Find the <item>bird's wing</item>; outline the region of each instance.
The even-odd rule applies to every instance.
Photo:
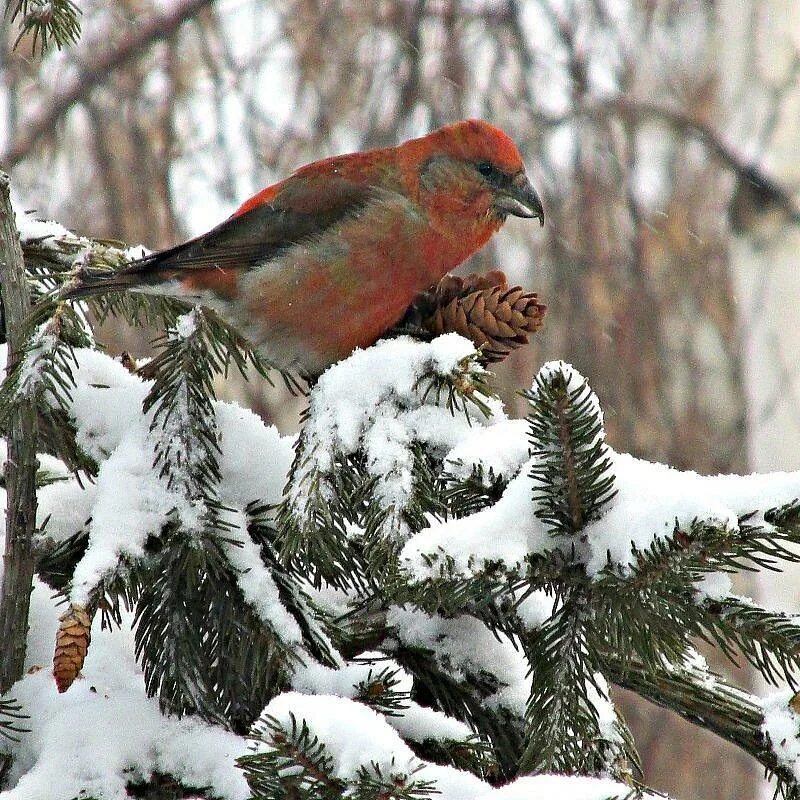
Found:
[[[218,276],[220,288],[239,271],[247,270],[272,259],[291,246],[322,235],[334,225],[359,212],[376,196],[371,185],[328,173],[321,175],[290,178],[277,186],[274,195],[269,189],[246,203],[231,217],[207,233],[175,247],[147,255],[131,262],[119,272],[84,275],[79,285],[71,288],[67,295],[74,298],[112,291],[149,287],[190,278],[200,279],[199,271],[209,270],[209,289],[214,289],[212,271]]]

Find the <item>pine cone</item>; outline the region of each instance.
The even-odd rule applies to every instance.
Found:
[[[70,687],[83,666],[90,645],[92,619],[84,607],[75,605],[70,605],[67,611],[60,618],[60,623],[56,638],[56,644],[53,662],[53,673],[59,693],[63,693]]]
[[[540,303],[536,293],[525,292],[521,287],[509,287],[504,273],[498,269],[484,274],[473,273],[465,277],[447,275],[432,289],[417,296],[410,312],[411,317],[418,325],[436,335],[449,332],[456,332],[470,339],[481,351],[484,360],[489,363],[502,361],[512,350],[528,342],[528,335],[542,327],[546,306]]]

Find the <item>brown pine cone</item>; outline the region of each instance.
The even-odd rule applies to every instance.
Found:
[[[470,339],[480,349],[484,360],[489,363],[502,361],[512,350],[528,342],[528,335],[542,327],[546,306],[539,302],[537,293],[526,292],[520,287],[509,287],[504,273],[498,269],[484,274],[473,273],[465,277],[447,275],[432,289],[418,295],[407,318],[435,335],[454,331]]]
[[[91,635],[91,618],[86,609],[81,606],[70,605],[67,611],[60,617],[53,663],[53,673],[59,693],[65,692],[76,678],[84,663],[89,647]]]

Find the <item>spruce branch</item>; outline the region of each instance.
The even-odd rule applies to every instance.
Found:
[[[86,605],[87,611],[92,615],[99,612],[101,616],[101,628],[105,630],[122,624],[122,610],[131,611],[135,608],[139,596],[146,559],[135,563],[129,558],[121,558],[114,569],[106,574],[90,591]],[[54,542],[46,536],[47,519],[36,542],[36,574],[43,581],[65,602],[69,601],[71,582],[76,566],[85,554],[89,540],[88,526],[83,527],[67,538]]]
[[[488,570],[481,575],[468,579],[449,579],[445,576],[415,584],[399,583],[389,588],[389,596],[394,604],[412,603],[416,607],[429,613],[452,617],[461,614],[469,614],[481,620],[492,630],[500,630],[514,636],[518,629],[508,624],[508,613],[513,604],[512,598],[516,587],[524,584],[501,573],[495,574]]]
[[[0,736],[13,741],[17,741],[17,734],[27,732],[25,728],[20,727],[19,721],[29,718],[27,714],[22,713],[22,707],[11,698],[0,699]]]
[[[487,673],[466,674],[457,679],[447,670],[442,667],[427,649],[405,645],[399,642],[385,642],[382,646],[404,670],[414,677],[413,698],[469,725],[487,739],[492,747],[491,761],[499,775],[509,779],[516,774],[520,755],[522,751],[524,727],[522,718],[503,706],[491,706],[484,703],[486,698],[496,693],[502,686],[496,677]]]
[[[603,659],[605,672],[613,682],[636,693],[655,704],[673,711],[689,721],[712,732],[739,747],[762,764],[769,775],[774,775],[778,782],[777,791],[788,800],[796,800],[800,795],[800,788],[792,771],[780,763],[763,731],[764,713],[758,699],[731,685],[701,666],[690,663],[668,669],[656,669],[608,652]]]
[[[251,343],[210,308],[204,307],[194,321],[199,342],[208,349],[205,358],[209,361],[213,373],[227,377],[232,364],[246,380],[251,366],[262,379],[274,386],[272,374],[277,371],[287,389],[294,394],[305,394],[305,388],[298,377],[273,362],[254,348]],[[176,298],[159,297],[133,293],[120,293],[96,298],[92,302],[102,304],[100,315],[101,321],[107,315],[120,315],[133,324],[156,323],[168,330],[174,329],[180,319],[195,312],[186,302]],[[138,372],[144,379],[154,378],[170,358],[167,347]],[[168,336],[157,340],[158,344],[165,345]]]
[[[398,686],[402,683],[398,667],[386,666],[379,669],[370,669],[366,677],[355,685],[356,693],[354,698],[360,702],[387,716],[396,716],[409,706],[410,698],[410,692],[398,690]]]
[[[493,746],[476,735],[465,740],[459,741],[444,741],[427,738],[420,742],[407,738],[407,743],[414,753],[421,759],[439,764],[447,764],[459,769],[467,771],[484,778],[493,778],[499,775],[500,768],[496,758]]]
[[[80,24],[81,10],[70,0],[16,0],[7,7],[12,22],[20,17],[20,32],[13,46],[14,50],[26,36],[31,35],[31,51],[34,55],[38,50],[41,57],[53,43],[59,50],[78,41],[81,29]]]
[[[66,592],[76,565],[84,555],[88,544],[89,534],[87,528],[83,528],[65,539],[55,542],[51,541],[47,535],[47,520],[42,527],[42,536],[38,537],[35,550],[36,560],[36,574],[52,589],[62,594]]]
[[[291,714],[291,727],[287,732],[277,719],[262,715],[250,734],[254,742],[266,744],[269,750],[245,756],[237,760],[237,765],[243,770],[252,794],[252,800],[281,800],[285,798],[318,798],[322,800],[337,800],[342,797],[346,787],[344,782],[333,777],[333,759],[327,752],[325,746],[316,736],[312,735],[305,720],[298,724],[296,717]]]
[[[457,518],[468,516],[494,504],[500,499],[508,483],[506,477],[495,475],[491,468],[486,472],[481,465],[473,465],[469,474],[463,477],[452,472],[452,468],[462,466],[460,462],[447,462],[452,466],[441,474],[439,481],[441,501],[448,515]]]
[[[561,605],[542,627],[532,632],[524,641],[525,651],[531,664],[532,686],[526,715],[525,746],[518,768],[523,773],[551,772],[574,774],[598,774],[610,771],[617,767],[618,749],[602,729],[593,695],[606,700],[604,688],[595,675],[601,670],[590,632],[592,620],[587,598],[578,592],[564,598]],[[626,755],[635,760],[635,751]]]
[[[74,381],[73,372],[77,364],[74,353],[74,347],[89,347],[91,343],[85,321],[71,308],[65,304],[56,302],[51,295],[44,295],[39,300],[23,324],[24,354],[16,363],[0,387],[0,430],[6,428],[9,415],[19,402],[32,403],[37,413],[40,447],[56,455],[72,470],[95,474],[98,466],[76,444],[74,426],[69,416]]]
[[[486,400],[494,395],[489,382],[489,373],[477,363],[475,355],[471,354],[460,360],[453,371],[443,373],[437,369],[431,369],[421,376],[414,388],[419,395],[421,403],[432,402],[449,410],[451,414],[462,413],[469,419],[470,412],[477,410],[483,417],[490,418],[492,411]]]
[[[362,460],[356,456],[338,456],[332,471],[324,472],[315,464],[313,447],[309,453],[306,437],[301,433],[295,446],[295,456],[290,472],[284,499],[277,510],[275,544],[281,561],[297,571],[304,571],[316,587],[325,582],[334,587],[344,589],[364,586],[367,581],[367,563],[352,537],[353,525],[358,526],[369,505],[369,496],[376,480],[366,475]]]
[[[336,764],[325,743],[311,732],[305,719],[298,721],[294,714],[290,714],[290,724],[286,725],[264,714],[255,725],[250,735],[253,743],[267,745],[262,751],[239,758],[236,762],[244,772],[251,790],[253,800],[282,800],[287,797],[302,800],[339,800],[344,796],[358,800],[423,800],[436,792],[431,782],[413,779],[414,774],[423,764],[412,768],[408,773],[399,771],[386,774],[377,763],[361,764],[353,774],[345,778],[336,775]]]
[[[4,566],[0,595],[0,689],[1,695],[22,676],[25,656],[30,600],[35,563],[33,551],[33,536],[36,529],[37,422],[35,404],[23,398],[11,408],[7,424],[7,460],[5,466],[5,483],[7,497]],[[0,293],[7,327],[8,347],[7,374],[13,373],[24,356],[25,346],[23,327],[30,308],[28,290],[19,238],[10,199],[9,178],[0,172]]]
[[[311,393],[278,521],[283,560],[301,560],[316,582],[325,581],[337,587],[366,586],[375,581],[384,582],[396,572],[399,549],[411,534],[428,524],[429,514],[442,515],[447,511],[440,498],[439,475],[444,452],[430,443],[436,424],[447,424],[451,415],[471,425],[475,410],[488,415],[491,409],[485,370],[476,363],[473,349],[453,335],[446,341],[422,344],[399,339],[384,341],[325,372]],[[407,362],[399,377],[383,374],[366,399],[351,403],[344,387],[351,376],[359,375],[374,362],[377,367],[382,357],[394,359],[402,356]]]
[[[533,388],[523,393],[531,406],[528,418],[531,450],[540,460],[531,468],[530,475],[535,481],[534,500],[537,507],[536,514],[550,529],[554,535],[575,535],[589,522],[599,518],[602,507],[615,496],[613,472],[605,443],[601,411],[596,397],[586,381],[573,373],[566,364],[544,366],[535,379]]]
[[[136,567],[135,627],[136,651],[143,667],[148,694],[157,695],[163,711],[181,716],[194,713],[243,734],[270,699],[288,686],[289,675],[308,652],[319,663],[331,666],[338,664],[329,636],[334,627],[303,591],[304,577],[282,564],[275,549],[271,507],[253,505],[247,509],[247,536],[259,549],[264,568],[278,591],[278,599],[287,617],[282,624],[245,597],[238,581],[239,573],[230,555],[233,548],[243,547],[219,507],[191,531],[177,522],[152,541],[148,558]],[[298,625],[300,637],[285,627],[292,620]]]
[[[364,530],[358,538],[365,559],[367,574],[376,582],[383,583],[387,588],[399,580],[397,558],[406,534],[417,532],[428,525],[431,518],[441,518],[446,515],[447,510],[440,493],[441,477],[440,473],[441,461],[432,457],[425,446],[419,442],[412,442],[409,447],[412,464],[412,487],[400,509],[388,504],[376,489],[381,478],[363,472],[362,483],[366,491],[363,515],[358,520],[358,526]]]
[[[303,587],[308,585],[308,574],[299,571],[296,566],[287,565],[281,558],[277,546],[277,532],[274,519],[276,508],[253,502],[246,508],[248,536],[260,547],[261,558],[278,589],[281,604],[293,616],[300,627],[305,648],[317,662],[334,667],[338,662],[332,650],[331,640],[341,638],[342,634],[334,621],[313,602]]]
[[[154,383],[143,403],[143,412],[153,411],[151,431],[154,435],[155,467],[169,488],[181,490],[189,500],[207,503],[212,514],[216,497],[215,487],[220,478],[218,434],[215,421],[213,375],[220,366],[221,353],[213,344],[204,326],[204,313],[198,307],[177,319],[175,325],[158,342],[161,351],[157,357]]]
[[[707,599],[702,606],[709,618],[709,628],[717,630],[727,643],[736,647],[767,681],[775,685],[785,681],[794,688],[798,688],[798,672],[800,668],[800,628],[797,618],[778,612],[770,612],[742,598],[730,597],[720,600]]]
[[[48,292],[54,292],[53,303],[58,300],[58,291],[68,287],[75,276],[83,271],[111,271],[123,267],[131,258],[130,252],[119,242],[79,236],[64,228],[49,230],[37,235],[35,229],[21,243],[27,273],[32,279],[32,290],[37,301]]]
[[[495,775],[499,768],[491,744],[476,734],[468,737],[455,740],[431,739],[423,731],[413,730],[404,734],[407,743],[416,755],[425,760],[452,765],[479,775]],[[389,717],[411,716],[422,709],[411,697],[411,693],[398,688],[406,679],[396,664],[378,667],[382,660],[371,653],[355,657],[355,662],[375,665],[375,669],[370,669],[366,677],[353,687],[357,690],[354,699]]]
[[[675,662],[685,650],[689,635],[699,636],[718,648],[735,664],[740,653],[771,683],[783,678],[794,684],[800,660],[800,631],[793,618],[781,614],[768,612],[749,602],[737,598],[711,599],[699,594],[695,585],[708,573],[759,568],[775,569],[779,559],[795,563],[799,556],[787,546],[797,543],[797,534],[792,525],[766,527],[750,524],[755,514],[746,514],[734,530],[715,522],[694,521],[686,531],[676,527],[671,537],[655,540],[647,550],[638,552],[636,560],[626,573],[608,566],[593,583],[593,590],[605,611],[599,618],[609,640],[619,652],[635,653],[649,666],[658,667],[665,659]],[[795,519],[797,503],[780,509],[772,509],[763,516],[773,519]]]
[[[190,533],[177,526],[171,534],[162,536],[162,549],[148,561],[136,607],[135,630],[136,653],[142,664],[148,696],[158,695],[162,711],[180,716],[196,713],[206,719],[241,732],[246,730],[269,699],[286,685],[286,674],[298,657],[294,649],[263,623],[243,599],[221,541],[224,534],[218,518],[212,524]]]

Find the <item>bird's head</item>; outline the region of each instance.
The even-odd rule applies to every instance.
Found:
[[[540,199],[528,179],[520,153],[513,141],[501,130],[481,120],[466,120],[441,128],[414,142],[419,144],[419,183],[421,192],[431,195],[435,203],[449,202],[472,206],[485,207],[485,212],[501,223],[510,215],[527,218],[536,218],[544,225],[544,210]]]

